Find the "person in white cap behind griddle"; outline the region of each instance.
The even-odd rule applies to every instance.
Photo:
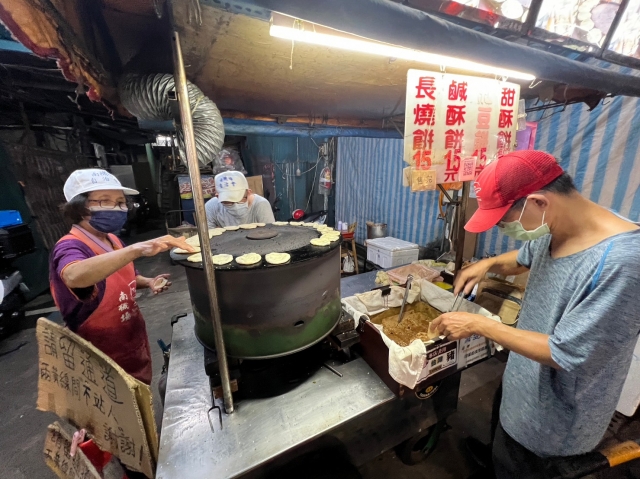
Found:
[[[273,223],[275,219],[269,201],[259,195],[252,192],[244,175],[238,171],[229,171],[215,175],[216,196],[207,202],[205,206],[208,224],[210,228],[218,227],[233,226],[250,223]]]

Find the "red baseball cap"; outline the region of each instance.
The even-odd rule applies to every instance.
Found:
[[[516,201],[544,187],[562,175],[564,171],[553,156],[545,152],[533,150],[522,150],[503,155],[485,167],[476,180],[474,186],[479,208],[465,226],[466,230],[473,233],[480,233],[488,230],[497,224]]]

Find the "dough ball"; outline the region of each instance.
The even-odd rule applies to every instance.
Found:
[[[276,221],[271,224],[275,225],[280,226],[288,225],[289,223],[285,221]]]
[[[324,238],[314,238],[310,240],[310,243],[315,246],[328,246],[330,245],[330,241],[328,239]]]
[[[265,259],[268,263],[276,265],[283,264],[289,262],[291,257],[289,253],[277,253],[273,252],[275,253],[270,253],[266,255],[265,254]]]
[[[202,260],[202,253],[197,253],[192,255],[187,258],[187,261],[192,262],[201,262]]]
[[[255,253],[249,253],[240,256],[236,258],[236,262],[239,264],[244,265],[250,265],[255,264],[260,262],[262,258],[259,254]]]
[[[173,251],[174,253],[179,254],[191,254],[196,253],[201,251],[201,250],[198,244],[197,246],[193,246],[193,247],[195,251],[188,251],[184,249],[180,248],[175,248]]]
[[[233,226],[228,226],[224,227],[224,230],[229,231],[234,231],[240,229],[240,226],[231,225]]]
[[[214,229],[209,229],[209,238],[211,238],[215,236],[218,236],[224,233],[226,229],[222,228],[212,228]]]
[[[212,261],[214,265],[222,265],[227,264],[233,261],[233,256],[229,254],[218,254],[212,256]]]
[[[291,225],[296,226],[300,226],[304,224],[303,222],[292,221],[288,223]]]
[[[157,279],[156,280],[154,283],[154,288],[161,288],[165,286],[168,282],[169,281],[165,278],[162,277]]]
[[[303,221],[302,226],[309,227],[313,227],[315,228],[317,224],[312,222],[304,222]]]
[[[257,227],[262,227],[266,226],[266,223],[251,223]]]
[[[243,224],[239,225],[239,228],[244,229],[253,229],[257,227],[257,225],[253,223],[249,224]]]

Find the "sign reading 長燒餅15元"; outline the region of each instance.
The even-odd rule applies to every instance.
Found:
[[[437,184],[474,180],[485,166],[499,155],[513,150],[515,146],[520,86],[499,80],[410,69],[407,78],[404,141],[404,161],[414,170],[435,170]]]

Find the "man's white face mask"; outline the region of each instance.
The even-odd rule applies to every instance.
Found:
[[[236,203],[228,205],[224,204],[222,205],[227,209],[225,210],[235,218],[238,219],[244,218],[248,212],[248,206],[247,202],[243,203]]]
[[[550,233],[550,230],[548,226],[544,221],[545,214],[543,211],[541,226],[533,230],[526,230],[521,223],[521,219],[527,204],[526,199],[522,211],[518,220],[506,223],[499,227],[502,233],[517,240],[526,241],[532,241]]]

